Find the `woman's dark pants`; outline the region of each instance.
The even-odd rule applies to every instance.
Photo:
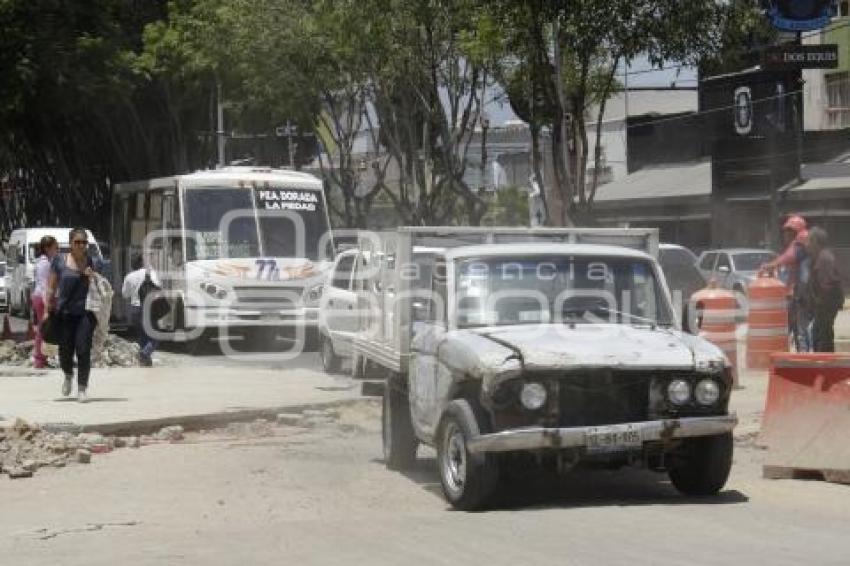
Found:
[[[66,377],[73,375],[74,356],[76,355],[78,370],[77,380],[79,388],[85,389],[88,383],[91,366],[91,351],[93,334],[96,324],[96,319],[92,313],[87,312],[82,315],[63,315],[61,324],[62,332],[59,348],[60,365]]]

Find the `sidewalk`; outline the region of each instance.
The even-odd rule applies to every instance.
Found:
[[[36,376],[0,375],[0,427],[19,417],[31,422],[57,427],[66,425],[86,431],[95,431],[107,434],[140,434],[153,431],[163,426],[178,424],[188,428],[198,428],[238,420],[247,420],[260,417],[273,418],[277,413],[298,411],[305,408],[348,401],[359,397],[359,384],[343,376],[329,376],[322,372],[306,368],[280,370],[227,367],[180,367],[94,369],[92,373],[89,390],[90,403],[78,404],[75,398],[65,399],[60,395],[61,379],[58,371],[52,371]]]

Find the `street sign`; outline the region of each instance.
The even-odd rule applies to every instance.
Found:
[[[752,96],[751,88],[748,86],[741,86],[734,91],[734,122],[736,133],[740,135],[747,135],[752,131],[753,119]]]
[[[838,67],[838,46],[834,44],[823,44],[821,45],[785,45],[769,48],[763,52],[763,68],[767,70],[786,70],[820,68],[825,69]]]

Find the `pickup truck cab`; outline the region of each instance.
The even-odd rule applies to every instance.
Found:
[[[673,484],[684,494],[713,495],[724,486],[732,461],[732,430],[737,421],[727,410],[732,383],[728,362],[721,350],[703,339],[681,331],[662,272],[652,254],[620,246],[561,243],[500,243],[451,247],[435,260],[428,300],[411,303],[409,358],[404,372],[390,373],[383,402],[383,445],[387,466],[398,469],[413,464],[418,443],[434,446],[444,496],[455,507],[466,510],[484,507],[497,487],[500,470],[525,455],[536,456],[528,461],[551,463],[563,471],[582,464],[600,464],[607,467],[637,464],[668,473]]]

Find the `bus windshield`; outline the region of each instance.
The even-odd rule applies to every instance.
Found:
[[[318,241],[328,229],[321,193],[317,191],[259,188],[255,189],[249,188],[198,187],[186,189],[184,198],[186,231],[194,233],[195,239],[189,241],[188,260],[264,257],[300,257],[312,259],[319,259]],[[303,222],[303,242],[300,246],[296,235]],[[225,227],[222,222],[230,212],[231,218]],[[293,219],[291,214],[296,214],[302,222]],[[275,211],[287,211],[276,215]]]

